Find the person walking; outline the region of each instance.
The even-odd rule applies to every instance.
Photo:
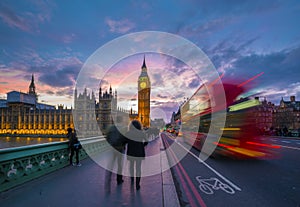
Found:
[[[73,158],[75,152],[76,154],[76,166],[80,166],[82,165],[79,162],[79,151],[81,147],[80,143],[76,134],[76,131],[73,132],[72,128],[68,128],[67,131],[68,131],[67,136],[67,137],[69,140],[70,157],[70,165],[71,165],[75,166],[74,162],[73,164]]]
[[[106,139],[107,139],[107,141],[112,147],[112,155],[111,153],[112,158],[109,163],[108,168],[108,173],[107,180],[110,180],[114,164],[117,162],[117,183],[118,185],[123,183],[122,175],[123,159],[123,155],[125,148],[125,144],[126,140],[125,138],[116,126],[115,124],[112,124],[109,128]]]
[[[146,139],[146,135],[145,134],[142,130],[142,126],[140,122],[136,120],[134,120],[130,123],[128,132],[125,134],[127,146],[127,158],[129,161],[130,173],[131,179],[131,183],[134,184],[134,177],[136,177],[136,189],[138,190],[140,189],[141,171],[141,166],[142,162],[145,158],[145,147],[148,143]],[[134,175],[134,169],[136,174]]]

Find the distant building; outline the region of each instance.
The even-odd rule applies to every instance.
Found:
[[[41,135],[45,134],[50,135],[65,135],[68,128],[76,128],[78,135],[82,137],[99,135],[99,128],[104,135],[108,127],[113,121],[127,126],[129,122],[129,112],[121,109],[117,108],[117,91],[113,95],[111,86],[109,92],[102,93],[102,88],[99,89],[99,102],[97,102],[94,93],[88,94],[86,88],[82,94],[77,95],[77,90],[75,90],[74,109],[64,108],[63,104],[57,107],[47,104],[39,103],[37,98],[36,89],[34,82],[34,76],[33,76],[30,84],[28,93],[24,93],[16,91],[7,92],[7,99],[0,99],[0,134],[34,134]]]
[[[119,125],[124,127],[128,125],[131,120],[139,120],[144,127],[150,127],[150,97],[151,85],[149,77],[147,73],[147,69],[144,56],[144,60],[141,69],[142,69],[140,75],[138,79],[138,112],[133,111],[132,109],[129,111],[122,109],[117,106],[117,93],[116,89],[113,93],[111,86],[108,91],[103,92],[101,86],[99,89],[99,102],[97,102],[94,93],[88,94],[86,88],[82,93],[78,94],[77,90],[75,90],[74,116],[75,126],[79,134],[83,136],[90,135],[99,134],[99,129],[101,130],[102,134],[106,133],[108,128],[113,122]]]
[[[16,91],[12,91],[7,93],[7,100],[0,100],[0,134],[52,134],[54,135],[65,134],[68,127],[73,127],[72,113],[72,109],[65,108],[61,105],[57,108],[51,105],[40,103],[38,101],[36,91],[35,92],[34,76],[32,75],[31,83],[30,84],[28,93],[24,93]]]
[[[281,98],[280,105],[275,107],[274,112],[273,127],[281,129],[285,127],[288,129],[299,129],[300,127],[300,101],[296,101],[295,96],[291,96],[289,101],[284,101],[282,97],[282,100]]]
[[[273,114],[275,105],[270,102],[267,102],[266,98],[264,98],[260,105],[256,106],[253,111],[253,116],[256,122],[256,127],[262,132],[264,132],[270,130],[273,126]],[[259,100],[258,96],[257,98],[256,96],[255,99]]]
[[[117,90],[113,94],[111,86],[109,91],[103,92],[101,86],[99,89],[99,102],[97,102],[94,93],[88,94],[86,89],[84,89],[84,92],[78,95],[77,89],[75,89],[74,110],[73,112],[74,116],[74,123],[77,131],[80,136],[92,136],[102,134],[106,134],[108,128],[113,122],[122,126],[128,126],[129,122],[129,111],[126,111],[117,107]]]
[[[276,106],[276,105],[272,103],[267,101],[265,97],[258,106],[251,108],[251,113],[254,118],[255,124],[258,130],[263,134],[273,133],[283,131],[281,130],[285,128],[290,131],[293,130],[300,129],[300,101],[296,101],[295,96],[291,96],[289,101],[284,101],[282,97],[280,104]],[[170,122],[171,126],[180,119],[180,109],[181,109],[184,114],[189,108],[189,104],[185,104],[176,112],[178,113],[173,112]],[[258,96],[254,99],[259,100]],[[243,101],[242,99],[238,101]]]

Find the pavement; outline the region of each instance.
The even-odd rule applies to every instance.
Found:
[[[100,166],[91,157],[81,161],[82,166],[78,167],[73,166],[69,166],[9,190],[0,194],[0,204],[4,207],[25,207],[29,206],[58,207],[63,206],[82,207],[80,206],[89,207],[108,207],[112,206],[133,207],[178,207],[179,203],[172,176],[169,170],[141,178],[141,190],[136,190],[134,185],[131,184],[130,177],[126,176],[122,177],[124,181],[121,185],[117,185],[115,175],[113,175],[109,186],[105,185],[107,178],[106,170]],[[162,145],[161,138],[157,139],[149,143],[146,149],[146,154],[154,154],[160,151],[164,152]],[[161,157],[159,165],[164,169],[168,162],[163,153],[159,153]]]

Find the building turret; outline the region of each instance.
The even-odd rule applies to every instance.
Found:
[[[75,88],[74,95],[74,107],[77,108],[76,106],[77,100],[78,97],[76,96],[78,95],[77,88]]]
[[[29,88],[28,94],[34,96],[35,96],[37,102],[37,95],[35,89],[36,89],[34,81],[34,76],[32,73],[32,77],[31,82]]]
[[[102,89],[100,85],[99,90],[99,101],[102,97]]]
[[[295,96],[290,96],[290,100],[291,102],[295,102],[296,100],[295,101]]]
[[[110,84],[110,86],[109,93],[112,98],[112,88]]]

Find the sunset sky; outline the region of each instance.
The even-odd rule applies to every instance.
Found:
[[[252,93],[278,104],[282,96],[287,101],[291,95],[296,95],[296,100],[300,100],[300,1],[241,1],[237,0],[221,1],[210,0],[204,1],[191,0],[183,1],[75,1],[31,1],[1,0],[0,8],[0,98],[6,98],[6,93],[13,90],[27,92],[32,74],[34,74],[36,87],[40,102],[56,105],[63,104],[70,107],[73,101],[73,92],[79,72],[86,61],[96,50],[108,42],[127,34],[145,31],[160,31],[178,35],[190,41],[199,47],[210,59],[219,73],[230,79],[246,80],[260,73],[265,72],[258,79]],[[166,55],[149,53],[145,54],[146,62],[152,85],[152,117],[168,119],[173,111],[177,111],[179,104],[199,87],[201,82],[186,64]],[[116,63],[102,82],[104,89],[110,85],[117,90],[122,107],[126,108],[135,107],[134,96],[137,91],[137,80],[143,60],[144,54],[136,54]],[[122,85],[118,80],[122,79]]]

